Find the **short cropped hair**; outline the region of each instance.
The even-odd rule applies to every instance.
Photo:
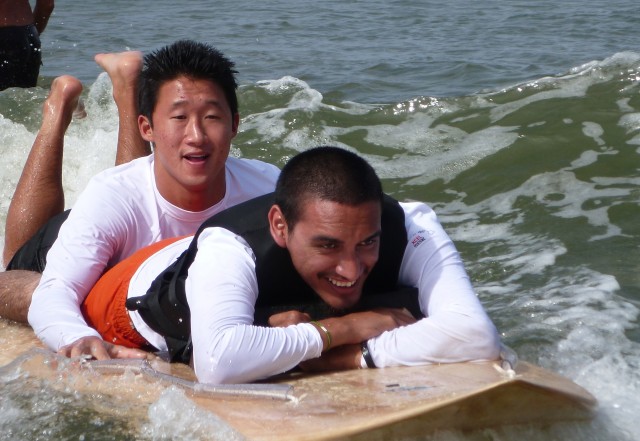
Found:
[[[219,85],[222,88],[233,116],[238,113],[238,102],[236,93],[237,85],[234,68],[235,64],[224,56],[221,52],[210,45],[189,40],[181,40],[152,52],[144,56],[142,70],[139,77],[138,107],[139,113],[147,117],[152,124],[152,114],[157,102],[158,90],[165,82],[173,80],[180,76],[184,76],[191,79],[208,80]]]
[[[341,148],[328,146],[322,146],[307,150],[294,156],[283,168],[277,182],[275,192],[275,203],[280,207],[288,226],[291,231],[301,216],[301,210],[305,201],[311,199],[319,199],[350,206],[355,206],[369,202],[378,202],[382,204],[383,196],[382,185],[375,171],[367,161],[356,154]]]

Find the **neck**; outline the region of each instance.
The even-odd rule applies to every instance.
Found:
[[[165,200],[177,207],[192,212],[200,212],[208,209],[218,203],[224,198],[226,191],[226,182],[223,174],[222,179],[215,180],[218,181],[211,183],[205,188],[194,188],[184,187],[176,184],[172,185],[164,185],[156,180],[156,185],[159,193]]]
[[[161,193],[165,199],[174,205],[184,210],[192,212],[200,212],[208,209],[221,201],[225,194],[223,189],[219,195],[202,194],[205,192],[187,192],[186,194],[176,197],[166,197],[161,191]]]

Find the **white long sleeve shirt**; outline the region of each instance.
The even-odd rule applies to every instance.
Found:
[[[154,156],[150,155],[104,171],[92,178],[84,192],[80,195],[68,218],[61,227],[58,238],[48,253],[46,266],[39,285],[34,293],[28,316],[29,322],[38,337],[54,351],[85,336],[99,336],[96,331],[87,325],[81,314],[80,305],[103,272],[139,249],[166,238],[195,233],[202,222],[214,214],[239,203],[273,191],[279,172],[278,167],[256,160],[228,158],[225,165],[226,183],[226,194],[219,203],[202,212],[189,212],[172,205],[159,194],[154,178],[153,167]]]
[[[253,381],[287,371],[303,361],[321,356],[323,343],[316,326],[306,323],[280,328],[254,327],[254,308],[258,295],[254,256],[247,243],[240,237],[223,228],[208,228],[199,236],[197,255],[189,270],[185,288],[191,316],[194,367],[199,381],[211,383],[236,383]],[[413,324],[386,332],[367,342],[374,361],[377,367],[493,359],[499,356],[500,344],[498,333],[475,294],[455,246],[440,225],[433,210],[423,203],[402,203],[409,240],[400,270],[399,283],[419,288],[419,303],[425,317]],[[152,256],[137,271],[130,283],[129,297],[139,296],[146,292],[152,280],[188,246],[190,237],[175,243]],[[164,339],[146,326],[136,312],[130,312],[135,327],[150,343],[161,349],[166,349]]]

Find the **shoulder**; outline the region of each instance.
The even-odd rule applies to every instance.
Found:
[[[149,155],[141,158],[136,159],[124,164],[106,169],[94,176],[88,183],[93,186],[126,186],[139,187],[141,182],[149,182],[152,171],[153,155]]]
[[[407,249],[424,249],[427,244],[432,244],[430,248],[453,244],[450,238],[442,226],[435,211],[431,207],[424,203],[420,202],[402,202],[400,204],[405,214],[405,226],[408,240],[410,245]]]
[[[241,236],[225,228],[215,226],[217,227],[205,227],[197,238],[198,251],[211,247],[215,249],[219,249],[224,246],[230,248],[243,249],[249,246],[245,239]]]
[[[232,256],[238,256],[249,257],[253,262],[255,259],[255,255],[251,247],[243,237],[223,227],[208,227],[203,230],[197,239],[198,254],[218,255],[222,256],[227,260]]]
[[[434,210],[428,205],[422,202],[399,202],[400,205],[405,215],[406,225],[408,229],[413,223],[428,224],[435,224],[439,225],[438,217]]]
[[[83,221],[98,225],[124,223],[128,226],[142,221],[148,215],[144,214],[155,208],[155,200],[151,167],[152,158],[144,157],[116,167],[105,170],[92,178],[73,206],[70,218],[80,217]]]
[[[254,159],[241,158],[231,157],[230,155],[226,162],[227,171],[233,174],[246,173],[258,173],[272,177],[277,179],[277,177],[280,173],[280,169],[274,165],[266,162]]]
[[[254,198],[274,191],[280,170],[272,164],[257,160],[230,157],[227,161],[226,166],[226,179],[227,189],[225,197],[224,208],[230,207]]]

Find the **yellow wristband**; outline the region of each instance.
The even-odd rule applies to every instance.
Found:
[[[322,324],[316,321],[309,322],[318,328],[322,331],[323,331],[327,338],[327,344],[326,348],[323,348],[323,352],[328,351],[331,347],[332,342],[332,338],[330,333],[328,329]]]

